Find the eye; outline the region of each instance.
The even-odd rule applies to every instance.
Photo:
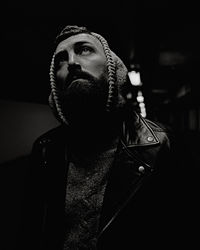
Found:
[[[62,64],[63,63],[68,60],[68,53],[63,51],[61,52],[60,52],[56,55],[54,63],[56,68],[59,68]]]
[[[89,46],[82,46],[78,48],[77,49],[77,53],[81,55],[88,55],[94,51],[93,48],[92,48]]]
[[[62,62],[68,60],[68,53],[64,51],[62,51],[58,53],[55,58],[55,61],[59,63],[60,62]]]

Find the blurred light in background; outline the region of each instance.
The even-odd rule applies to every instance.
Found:
[[[130,81],[133,86],[142,86],[142,84],[140,76],[140,72],[137,72],[133,70],[133,71],[128,72],[128,74]]]
[[[144,101],[144,97],[142,91],[140,90],[138,90],[137,97],[136,96],[137,102],[140,104],[138,104],[140,109],[140,113],[142,117],[146,117],[147,113],[146,115],[146,110]]]

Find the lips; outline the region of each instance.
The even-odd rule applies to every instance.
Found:
[[[88,75],[80,74],[73,74],[75,75],[71,75],[67,78],[66,82],[66,86],[68,87],[72,85],[70,84],[73,84],[78,81],[88,81],[90,80]]]
[[[73,87],[77,86],[76,87],[80,84],[81,86],[83,85],[87,85],[87,87],[92,83],[94,83],[98,80],[86,72],[78,71],[75,72],[70,72],[66,79],[64,86],[64,90],[69,88]]]
[[[86,78],[80,77],[74,77],[74,79],[73,77],[69,83],[70,85],[78,81],[79,82],[88,80]]]
[[[69,83],[71,83],[76,80],[86,79],[86,76],[80,75],[73,75],[71,76],[67,79],[68,84]]]

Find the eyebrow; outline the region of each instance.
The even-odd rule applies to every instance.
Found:
[[[85,43],[88,43],[92,45],[94,43],[90,43],[92,42],[85,40],[81,40],[83,41],[79,41],[75,43],[75,45],[79,45],[79,46]]]
[[[73,44],[74,48],[75,46],[79,47],[77,46],[82,46],[83,44],[88,43],[89,45],[96,46],[94,44],[89,41],[85,40],[81,41],[78,41]],[[56,55],[61,53],[65,51],[65,49],[63,49],[59,50],[56,54]]]

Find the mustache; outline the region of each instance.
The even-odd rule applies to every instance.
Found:
[[[93,81],[94,81],[94,77],[89,74],[89,73],[81,71],[82,70],[75,70],[77,71],[70,72],[67,77],[65,82],[66,84],[67,85],[63,87],[68,87],[71,83],[74,80],[79,79],[79,78],[88,80]]]

